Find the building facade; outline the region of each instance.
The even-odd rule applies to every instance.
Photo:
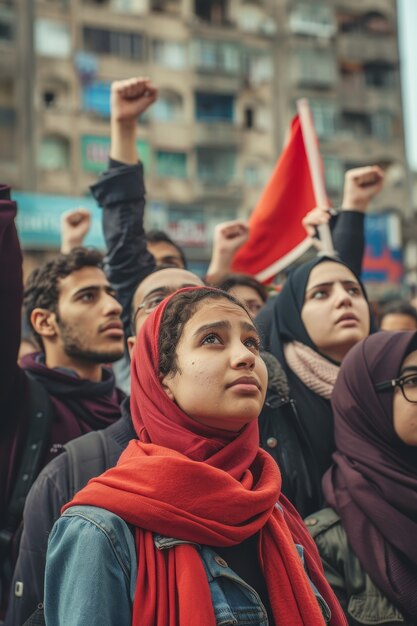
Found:
[[[148,199],[147,226],[165,228],[185,248],[196,270],[202,269],[210,253],[210,235],[215,222],[250,215],[282,147],[299,96],[309,98],[324,159],[328,193],[337,205],[340,199],[345,168],[374,163],[390,166],[387,187],[376,203],[375,210],[406,210],[407,198],[395,0],[33,0],[0,1],[0,164],[2,178],[23,192],[84,196],[106,164],[109,147],[109,93],[111,80],[140,75],[151,77],[159,89],[159,100],[137,127],[138,150],[146,168]]]

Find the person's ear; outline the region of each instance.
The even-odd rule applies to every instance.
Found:
[[[131,360],[136,341],[136,336],[129,336],[127,339],[127,345],[130,358]]]
[[[57,332],[56,317],[54,313],[46,309],[41,308],[37,307],[31,312],[30,319],[31,324],[35,332],[42,337],[52,339],[57,336]]]
[[[172,388],[172,384],[173,378],[171,374],[167,374],[160,379],[161,385],[164,391],[171,401],[175,402],[175,398],[174,393]]]

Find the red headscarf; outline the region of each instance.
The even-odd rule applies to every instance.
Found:
[[[304,546],[308,571],[314,583],[329,605],[332,613],[331,626],[347,624],[340,607],[323,575],[319,556],[314,544],[295,510],[280,493],[281,477],[275,461],[258,447],[257,425],[253,423],[234,434],[203,426],[190,418],[166,395],[159,381],[158,362],[158,341],[163,314],[175,294],[162,303],[144,324],[138,336],[132,362],[131,403],[132,419],[140,441],[132,441],[122,455],[117,466],[89,483],[65,508],[75,505],[94,505],[110,510],[135,527],[138,562],[138,571],[132,626],[215,626],[215,618],[206,574],[197,549],[192,543],[211,546],[229,546],[238,544],[259,531],[259,560],[266,582],[276,626],[323,626],[324,620],[294,544],[298,543]],[[155,533],[190,542],[165,551],[156,550],[153,537]]]

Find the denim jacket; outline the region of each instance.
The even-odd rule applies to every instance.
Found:
[[[129,526],[119,517],[105,509],[89,506],[74,506],[67,510],[54,526],[49,540],[45,581],[45,618],[47,626],[92,626],[105,624],[109,626],[131,626],[132,610],[137,574],[137,562],[134,538]],[[212,548],[196,545],[207,575],[217,626],[268,626],[267,613],[256,591],[241,579]],[[154,535],[156,549],[168,549],[186,542],[166,537]],[[312,585],[326,621],[330,621],[330,612],[325,602]],[[303,548],[297,545],[301,559]]]

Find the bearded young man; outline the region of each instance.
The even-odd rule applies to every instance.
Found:
[[[15,226],[16,205],[10,198],[10,188],[1,185],[0,192],[0,306],[0,381],[0,559],[3,601],[14,558],[15,537],[20,521],[27,488],[41,468],[58,454],[66,442],[87,432],[104,428],[119,418],[122,393],[116,389],[114,375],[110,369],[101,364],[117,361],[123,354],[123,327],[120,319],[121,309],[102,267],[102,258],[98,251],[80,248],[47,263],[33,272],[28,281],[24,296],[24,309],[40,348],[40,352],[24,357],[21,368],[17,362],[20,339],[21,309],[23,293],[22,256]]]

